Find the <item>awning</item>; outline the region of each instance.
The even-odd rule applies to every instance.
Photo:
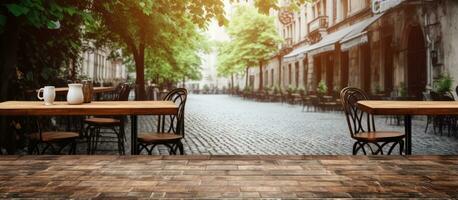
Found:
[[[323,39],[319,42],[311,46],[310,46],[308,54],[311,56],[321,53],[335,50],[335,44],[343,38],[352,31],[353,27],[354,26],[350,26],[329,34],[323,37]]]
[[[284,58],[284,62],[289,62],[293,61],[297,59],[301,59],[305,57],[305,53],[307,53],[308,49],[310,46],[306,45],[308,46],[302,46],[298,48],[295,49],[288,54],[283,57]]]
[[[382,14],[378,14],[361,22],[357,24],[353,25],[353,30],[344,37],[340,42],[342,51],[346,51],[351,48],[357,45],[363,44],[368,42],[368,38],[366,29],[381,17],[383,16],[383,12]]]

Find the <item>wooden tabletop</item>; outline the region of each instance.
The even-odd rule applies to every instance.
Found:
[[[358,101],[358,107],[362,110],[369,113],[379,115],[458,115],[458,101]]]
[[[44,105],[43,101],[9,101],[0,103],[0,115],[9,116],[51,115],[172,115],[178,113],[178,106],[174,103],[170,101],[94,101],[90,103],[78,105],[70,105],[66,102],[55,102],[54,105],[48,106]]]

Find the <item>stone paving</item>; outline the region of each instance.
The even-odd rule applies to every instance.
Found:
[[[339,112],[304,112],[300,106],[278,103],[258,102],[250,100],[244,100],[239,97],[224,95],[189,95],[186,107],[185,138],[185,154],[214,155],[339,155],[350,155],[353,142],[349,135],[347,125],[343,113]],[[433,134],[431,128],[428,133],[423,132],[426,122],[425,117],[416,117],[413,121],[413,154],[428,155],[443,155],[458,154],[458,137],[441,136]],[[377,130],[393,130],[404,131],[403,126],[389,125],[383,116],[376,119]],[[154,121],[153,117],[141,117],[139,130],[143,131],[152,130]],[[160,154],[166,154],[163,148]],[[129,143],[126,149],[130,148]]]

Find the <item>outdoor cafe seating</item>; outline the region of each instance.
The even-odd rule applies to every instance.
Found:
[[[357,155],[359,151],[362,151],[364,155],[370,154],[375,155],[382,154],[380,155],[386,154],[390,155],[397,145],[399,148],[399,154],[402,154],[404,146],[404,142],[405,134],[403,133],[392,131],[376,131],[374,116],[361,110],[357,107],[357,102],[361,100],[368,100],[369,98],[367,94],[362,90],[357,88],[348,87],[341,90],[341,100],[349,130],[351,138],[355,140],[353,147],[352,154]],[[384,151],[384,147],[389,147],[388,152]],[[366,150],[370,150],[370,152],[366,152]]]
[[[159,145],[165,145],[169,150],[169,154],[177,154],[178,150],[182,156],[184,152],[183,144],[181,140],[184,139],[184,124],[185,108],[187,97],[187,90],[183,88],[178,88],[170,91],[163,99],[165,101],[172,101],[176,104],[178,104],[178,115],[162,115],[158,116],[156,132],[152,133],[141,133],[138,137],[138,149],[140,153],[144,150],[150,155],[152,155],[153,149]]]
[[[125,154],[124,144],[125,136],[125,128],[124,126],[125,122],[125,118],[122,116],[116,116],[112,117],[90,117],[84,120],[86,127],[85,134],[88,140],[88,153],[93,154],[97,149],[99,142],[111,142],[110,139],[114,138],[118,146],[118,152],[121,156]],[[114,95],[116,101],[127,101],[129,96],[130,90],[130,84],[123,83],[117,90],[117,95]],[[113,136],[109,136],[107,135],[115,135]],[[105,139],[103,141],[100,139]]]

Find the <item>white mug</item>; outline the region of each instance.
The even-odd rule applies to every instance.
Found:
[[[55,87],[53,86],[46,86],[43,88],[41,88],[38,90],[37,97],[39,100],[44,100],[45,105],[52,105],[54,102],[56,94],[55,93]],[[41,93],[44,95],[40,96],[40,94]]]

